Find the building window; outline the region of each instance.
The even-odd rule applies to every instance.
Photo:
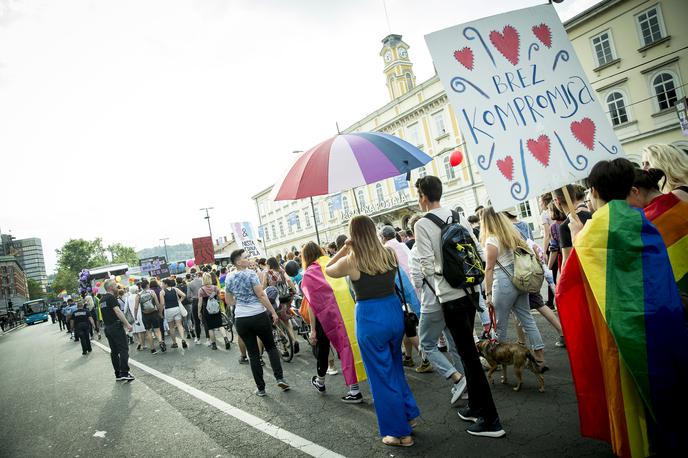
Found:
[[[364,208],[366,205],[365,194],[363,189],[359,189],[357,192],[358,199],[358,203],[360,208]]]
[[[617,91],[613,91],[607,96],[606,101],[611,120],[614,126],[619,125],[625,123],[629,120],[624,97],[622,93]]]
[[[597,35],[592,38],[592,43],[594,50],[597,63],[597,66],[601,66],[607,64],[615,59],[615,55],[610,33],[606,31]]]
[[[423,143],[421,139],[420,128],[419,123],[414,123],[416,124],[409,125],[406,130],[407,130],[407,136],[408,142],[415,146],[422,145]]]
[[[280,237],[284,237],[285,235],[284,228],[282,220],[281,219],[278,223]]]
[[[678,98],[674,77],[670,73],[664,72],[654,77],[652,81],[652,85],[654,93],[657,98],[658,106],[660,111],[673,107]]]
[[[414,87],[412,75],[410,73],[406,73],[405,76],[406,84],[408,92],[409,91]]]
[[[385,198],[382,183],[377,183],[375,189],[376,187],[376,195],[379,202],[385,201],[384,200]]]
[[[342,199],[342,204],[343,212],[348,213],[350,210],[349,201],[347,196],[343,194]]]
[[[297,231],[301,231],[301,221],[300,216],[301,215],[297,214],[295,216],[295,221],[296,229]]]
[[[306,228],[309,228],[311,225],[311,219],[309,211],[305,210],[304,212],[304,216],[305,224]]]
[[[277,236],[276,227],[273,223],[271,226],[272,239],[277,239]]]
[[[531,208],[529,202],[525,202],[521,203],[518,205],[518,209],[520,218],[524,218],[532,216],[532,213]]]
[[[434,128],[435,137],[439,137],[446,134],[446,129],[444,119],[444,112],[440,111],[432,115],[432,120]]]
[[[328,209],[329,219],[331,220],[335,218],[335,214],[334,205],[332,201],[333,200],[328,200]]]
[[[655,6],[641,13],[636,16],[641,36],[641,42],[643,46],[647,46],[659,40],[664,37],[663,27],[663,23],[658,6]]]
[[[322,219],[319,207],[315,207],[314,210],[314,214],[315,220],[317,224],[322,224]]]
[[[427,174],[426,168],[427,167],[423,166],[419,168],[418,169],[418,177],[421,178],[425,177]]]
[[[448,155],[444,157],[443,162],[445,172],[447,180],[452,180],[456,178],[456,175],[453,167],[450,162],[450,155],[449,157]]]

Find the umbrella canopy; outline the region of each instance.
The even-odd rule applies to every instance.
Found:
[[[314,196],[331,194],[407,173],[430,162],[432,158],[411,144],[394,136],[378,132],[360,132],[362,133],[340,134],[321,143],[300,155],[282,180],[277,183],[272,193],[273,200],[294,200]]]

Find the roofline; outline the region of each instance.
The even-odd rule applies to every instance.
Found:
[[[578,14],[569,19],[563,23],[565,29],[573,28],[577,26],[585,20],[591,17],[601,13],[610,8],[616,4],[621,2],[623,0],[602,0]]]
[[[274,185],[275,184],[271,185],[259,192],[252,196],[252,200],[257,200],[258,197],[266,193],[266,192],[270,192],[273,189]]]

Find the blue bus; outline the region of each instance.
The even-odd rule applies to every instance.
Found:
[[[48,305],[46,299],[38,299],[34,300],[25,302],[22,306],[22,311],[24,316],[25,324],[30,325],[39,322],[48,321]]]

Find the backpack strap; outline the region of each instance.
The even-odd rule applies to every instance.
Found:
[[[424,216],[424,218],[426,218],[430,220],[437,225],[441,230],[443,228],[448,224],[436,215],[428,212]]]

